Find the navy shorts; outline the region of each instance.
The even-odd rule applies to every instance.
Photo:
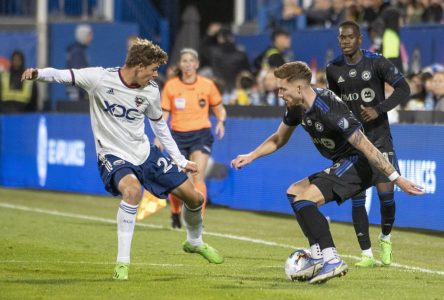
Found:
[[[187,158],[189,158],[191,154],[195,151],[199,150],[206,154],[211,155],[212,146],[214,141],[214,137],[213,136],[210,128],[206,128],[194,131],[186,132],[182,132],[172,131],[172,137],[176,142],[182,154]]]
[[[364,191],[372,185],[372,172],[368,160],[363,155],[358,154],[345,158],[341,159],[328,168],[320,172],[313,174],[308,177],[310,183],[316,185],[320,190],[323,195],[326,202],[335,201],[339,204],[343,203],[346,200]]]
[[[166,199],[169,193],[188,179],[187,174],[179,169],[170,157],[163,155],[156,146],[152,145],[150,149],[150,154],[146,161],[142,164],[137,166],[118,157],[113,155],[99,155],[98,162],[99,171],[106,190],[114,196],[122,195],[118,189],[118,183],[125,175],[134,174],[137,178],[143,187],[159,198]]]

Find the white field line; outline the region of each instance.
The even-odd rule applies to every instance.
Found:
[[[94,221],[105,223],[115,224],[117,222],[113,219],[109,219],[79,214],[67,213],[58,211],[36,208],[12,204],[2,202],[4,203],[0,203],[0,207],[24,211],[39,213],[50,215]],[[243,241],[270,246],[294,249],[304,247],[297,247],[292,245],[284,244],[241,236],[205,231],[205,235],[214,236],[223,238]],[[392,263],[391,266],[412,271],[440,275],[444,276],[444,271],[440,271],[423,268],[395,263]],[[159,229],[171,229],[160,225],[141,223],[136,223],[137,226],[141,227]],[[360,257],[350,255],[340,254],[344,257],[356,260],[360,260]]]
[[[53,261],[35,260],[31,261],[19,260],[0,260],[0,263],[9,264],[40,264],[38,263],[45,264],[53,264],[57,265],[62,264],[77,264],[98,265],[115,265],[115,262],[103,262],[73,261]],[[151,263],[135,262],[131,262],[131,265],[142,266],[166,267],[173,267],[171,268],[180,267],[184,267],[187,265],[181,264],[169,264]]]

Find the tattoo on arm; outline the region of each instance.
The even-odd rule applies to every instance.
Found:
[[[393,173],[395,169],[390,163],[383,155],[367,138],[360,130],[359,130],[352,134],[352,135],[349,139],[349,141],[353,146],[364,154],[371,164],[387,176]]]

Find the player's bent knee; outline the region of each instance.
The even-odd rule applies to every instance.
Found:
[[[131,185],[123,188],[122,194],[123,198],[124,201],[130,203],[128,204],[136,205],[139,203],[142,197],[142,192],[140,187],[135,185]]]

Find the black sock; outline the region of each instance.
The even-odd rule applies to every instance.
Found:
[[[292,207],[297,220],[302,231],[307,238],[309,242],[310,247],[311,246],[317,243],[313,236],[310,234],[307,228],[300,215],[294,207],[293,204],[294,204],[295,196],[296,195],[288,194],[287,193],[287,197]]]
[[[319,245],[321,250],[331,247],[335,247],[329,228],[328,220],[322,215],[314,202],[307,200],[300,200],[293,203],[292,206],[297,213],[304,224],[307,230],[312,237]]]
[[[365,198],[352,198],[352,215],[353,223],[355,231],[361,250],[365,250],[371,248],[371,243],[369,235],[369,222],[368,217],[365,206]]]
[[[381,193],[378,195],[380,200],[381,225],[381,230],[384,235],[388,235],[391,233],[394,221],[395,221],[395,215],[396,207],[394,199],[394,193],[392,192],[384,192],[386,193]]]

